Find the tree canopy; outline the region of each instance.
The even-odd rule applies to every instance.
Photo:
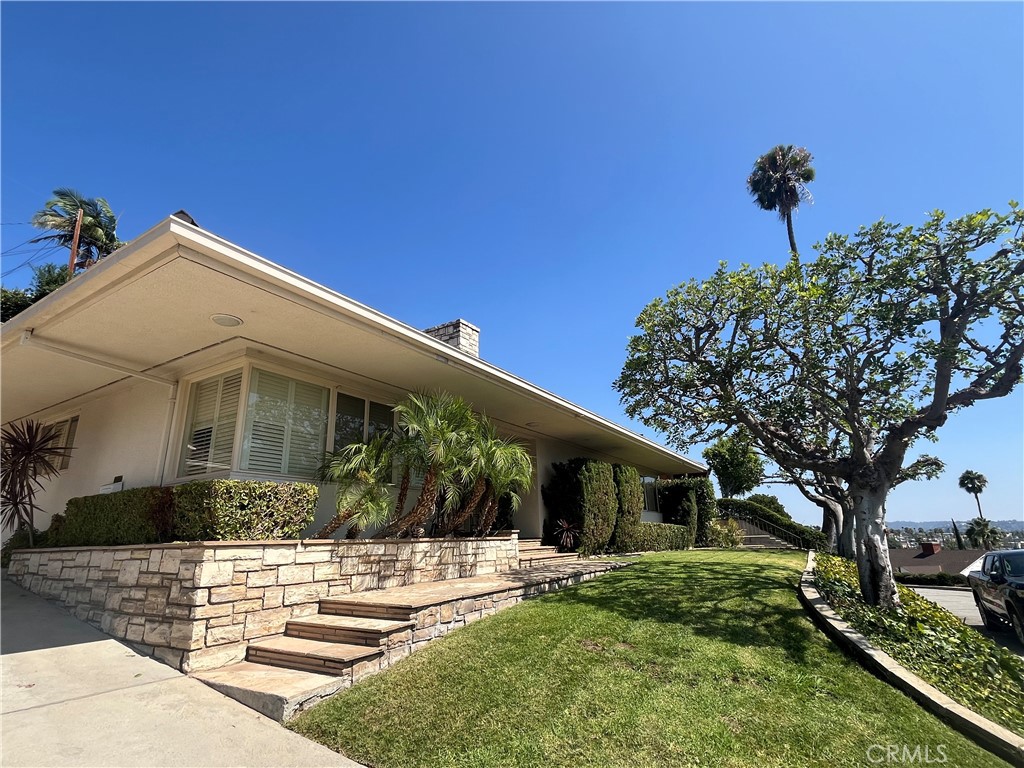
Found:
[[[764,463],[753,450],[750,434],[743,428],[739,428],[735,432],[720,439],[703,451],[703,456],[718,480],[721,493],[724,498],[733,498],[741,496],[755,489],[764,480]]]
[[[982,473],[971,470],[966,470],[961,475],[958,480],[959,487],[968,493],[974,496],[978,509],[979,517],[984,518],[980,502],[980,495],[986,487],[988,482],[986,477]]]
[[[905,227],[882,220],[851,235],[828,235],[814,260],[802,261],[795,254],[786,264],[730,269],[723,263],[708,280],[684,283],[647,306],[636,321],[641,332],[630,340],[626,362],[616,385],[629,414],[663,433],[679,448],[716,439],[738,425],[748,429],[759,451],[792,475],[828,477],[842,486],[858,519],[856,544],[863,596],[871,603],[898,603],[885,541],[884,502],[891,487],[922,469],[904,464],[908,450],[920,437],[930,438],[951,414],[982,401],[1007,395],[1021,380],[1024,351],[1024,265],[1021,235],[1024,214],[1013,201],[1007,214],[984,210],[951,220],[937,210],[920,227]]]
[[[786,223],[791,252],[798,252],[793,228],[792,215],[802,201],[811,201],[812,197],[806,186],[815,179],[816,173],[811,164],[813,157],[807,149],[790,145],[779,145],[758,158],[747,181],[748,192],[754,197],[755,204],[763,210],[777,212],[780,219]]]

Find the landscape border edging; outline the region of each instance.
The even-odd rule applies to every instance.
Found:
[[[889,655],[873,646],[867,639],[836,614],[816,589],[813,579],[816,552],[810,551],[797,589],[800,601],[816,623],[834,641],[876,675],[909,696],[956,730],[979,745],[1013,765],[1024,765],[1024,738],[956,702],[933,686],[901,665]]]

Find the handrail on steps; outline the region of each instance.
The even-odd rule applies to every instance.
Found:
[[[806,545],[801,537],[786,530],[758,516],[754,515],[739,517],[725,513],[720,516],[720,519],[734,519],[741,521],[749,522],[761,528],[768,534],[787,542],[802,550],[808,550],[811,548]]]

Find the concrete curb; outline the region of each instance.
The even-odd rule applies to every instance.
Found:
[[[1013,765],[1024,766],[1024,738],[966,708],[902,666],[887,654],[871,645],[869,641],[835,613],[817,590],[812,579],[816,552],[810,551],[798,589],[798,597],[817,625],[845,651],[851,654],[873,673],[909,696],[949,725],[979,745]]]
[[[940,590],[944,591],[967,592],[972,592],[971,588],[968,586],[946,586],[932,585],[910,584],[900,582],[900,586],[916,590],[919,589]]]

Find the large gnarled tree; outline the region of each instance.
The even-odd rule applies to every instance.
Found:
[[[855,521],[855,544],[862,595],[868,603],[889,606],[899,604],[886,543],[885,501],[894,484],[920,468],[904,466],[908,450],[921,437],[931,437],[950,415],[984,400],[1005,396],[1021,381],[1024,352],[1024,246],[1020,237],[1024,214],[1014,202],[1006,215],[985,210],[950,221],[938,210],[918,229],[881,221],[850,236],[829,235],[813,261],[730,269],[723,264],[708,281],[683,284],[646,307],[636,322],[642,332],[630,341],[626,365],[616,385],[630,414],[664,433],[680,448],[715,439],[739,424],[749,430],[759,450],[791,475],[839,483]]]

